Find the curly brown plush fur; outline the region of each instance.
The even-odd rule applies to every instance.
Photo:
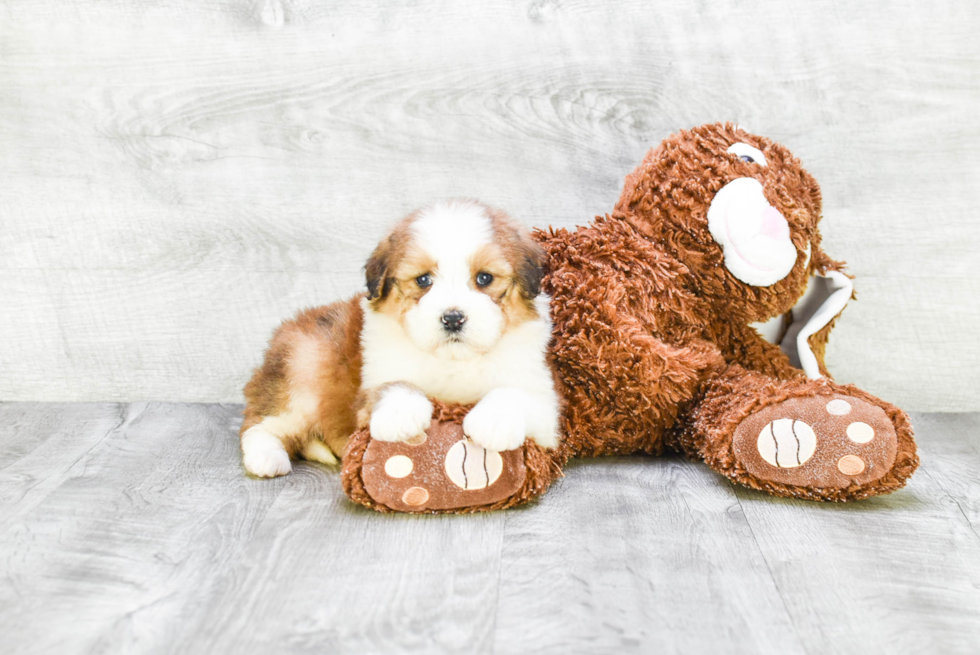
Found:
[[[902,411],[852,387],[835,387],[827,380],[808,380],[779,347],[764,340],[749,324],[786,314],[802,295],[811,275],[843,268],[822,251],[817,227],[821,209],[820,187],[785,147],[727,124],[712,124],[675,134],[647,154],[641,165],[629,176],[614,211],[577,230],[537,231],[536,237],[549,254],[543,288],[551,295],[555,338],[553,353],[567,403],[563,426],[569,450],[576,455],[659,453],[670,446],[701,457],[714,469],[744,484],[776,494],[818,499],[845,500],[890,492],[902,486],[918,464],[910,424]],[[734,428],[753,411],[784,397],[825,395],[831,390],[879,405],[892,420],[899,445],[893,468],[874,482],[829,489],[771,483],[748,474],[736,459],[731,446]],[[799,258],[787,277],[767,287],[751,286],[737,279],[724,264],[724,253],[709,231],[707,215],[712,199],[727,183],[746,176],[760,181],[767,201],[785,217]],[[769,166],[760,166],[732,155],[727,149],[739,141],[763,151]],[[823,354],[833,321],[808,340],[824,375]],[[808,243],[812,252],[808,260],[803,253]]]

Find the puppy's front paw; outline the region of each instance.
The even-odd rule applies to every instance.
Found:
[[[527,430],[524,407],[525,398],[518,392],[502,389],[495,389],[489,393],[468,413],[463,422],[463,430],[465,435],[484,448],[498,452],[519,448],[525,441]]]
[[[260,426],[254,426],[245,432],[242,437],[241,443],[243,455],[243,463],[247,471],[253,475],[260,477],[275,477],[291,473],[291,464],[289,456],[279,439]]]
[[[390,442],[406,441],[424,432],[430,427],[433,410],[432,403],[424,396],[416,391],[401,387],[395,387],[387,391],[372,411],[370,422],[370,432],[373,439]]]

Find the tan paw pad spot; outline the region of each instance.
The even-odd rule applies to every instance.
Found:
[[[762,458],[772,466],[780,468],[794,468],[800,466],[812,457],[816,449],[817,440],[813,429],[804,421],[786,418],[774,420],[765,426],[760,433],[757,442],[758,451]]]
[[[829,414],[838,416],[845,415],[851,412],[852,408],[849,402],[842,399],[834,399],[827,403],[826,410]]]
[[[420,506],[429,500],[429,494],[427,490],[421,487],[411,487],[406,490],[402,496],[402,501],[406,504],[412,506]]]
[[[861,458],[853,455],[846,455],[839,459],[837,466],[841,473],[851,476],[857,475],[861,473],[865,470],[865,463]]]
[[[875,437],[874,429],[866,423],[862,422],[853,422],[846,428],[846,434],[851,441],[862,444],[870,442]]]
[[[409,439],[404,441],[405,444],[413,446],[417,446],[421,445],[425,443],[427,439],[427,435],[425,432],[421,432],[421,433]]]
[[[500,476],[503,469],[503,461],[501,456],[498,452],[485,449],[469,440],[458,440],[449,450],[445,459],[445,471],[451,482],[461,489],[468,490],[479,490],[491,486]]]
[[[414,468],[414,464],[409,457],[402,455],[396,455],[387,459],[384,466],[385,472],[390,478],[403,478],[409,475]]]

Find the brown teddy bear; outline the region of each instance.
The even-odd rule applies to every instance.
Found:
[[[712,124],[677,133],[649,152],[627,181],[614,212],[575,230],[538,231],[535,236],[547,253],[543,289],[551,295],[554,340],[550,351],[566,406],[562,416],[563,444],[555,451],[545,451],[529,440],[520,450],[489,454],[470,456],[459,423],[467,409],[436,404],[433,426],[423,444],[373,442],[365,430],[354,435],[344,459],[343,486],[352,499],[382,511],[457,512],[496,509],[521,503],[544,491],[560,473],[566,457],[682,451],[739,483],[779,496],[844,501],[888,493],[902,487],[919,464],[910,424],[905,412],[855,387],[831,382],[823,362],[829,331],[854,291],[849,276],[820,247],[821,198],[817,183],[785,147],[729,124]],[[393,478],[385,473],[385,463],[398,455],[416,462],[412,476]]]

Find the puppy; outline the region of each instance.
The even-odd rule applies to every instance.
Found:
[[[282,325],[273,336],[263,362],[244,389],[247,405],[240,435],[245,468],[255,476],[272,477],[289,473],[295,456],[332,464],[343,454],[349,435],[368,424],[374,440],[409,441],[429,427],[433,409],[430,398],[451,403],[476,404],[463,421],[463,432],[480,446],[497,451],[518,448],[528,436],[547,449],[557,447],[559,403],[546,355],[551,333],[548,299],[540,290],[544,253],[527,232],[501,212],[476,202],[459,200],[435,204],[405,217],[377,247],[365,266],[367,293],[335,304],[307,310]]]

